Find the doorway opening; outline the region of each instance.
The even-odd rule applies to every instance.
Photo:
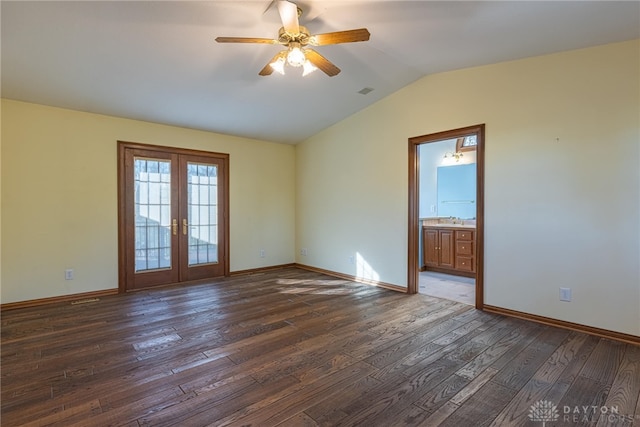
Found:
[[[123,292],[162,285],[228,275],[229,270],[228,171],[228,155],[224,154],[139,144],[118,142],[119,291]]]
[[[420,292],[473,305],[479,309],[483,308],[484,175],[484,174],[484,124],[409,138],[409,168],[408,293],[413,294]]]

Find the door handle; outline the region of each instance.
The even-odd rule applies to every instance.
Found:
[[[172,221],[172,233],[174,236],[177,235],[177,228],[178,226],[177,221],[178,220],[174,219]]]
[[[188,225],[187,221],[188,220],[184,219],[182,221],[182,229],[183,235],[187,235]]]

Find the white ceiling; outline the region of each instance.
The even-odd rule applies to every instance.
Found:
[[[280,21],[276,7],[268,8],[272,1],[98,1],[1,1],[1,97],[60,107],[291,144],[295,144],[426,75],[434,73],[561,51],[640,38],[640,2],[636,1],[352,1],[297,1],[303,12],[300,22],[313,34],[367,27],[371,34],[371,41],[318,47],[318,51],[343,70],[339,75],[330,78],[319,71],[303,78],[297,69],[290,69],[287,75],[258,76],[258,72],[282,48],[277,45],[251,44],[218,44],[213,40],[218,36],[277,38]],[[367,95],[357,93],[366,86],[375,89]]]

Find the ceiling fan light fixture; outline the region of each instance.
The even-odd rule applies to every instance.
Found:
[[[306,60],[305,54],[301,48],[299,43],[291,42],[289,48],[287,56],[287,63],[292,66],[297,67],[303,66]]]
[[[306,60],[303,65],[303,71],[302,75],[303,77],[317,70],[317,67],[314,65],[308,60]]]
[[[286,74],[285,73],[284,66],[285,68],[285,59],[283,56],[279,56],[275,61],[269,64],[273,70],[277,72],[282,75]]]

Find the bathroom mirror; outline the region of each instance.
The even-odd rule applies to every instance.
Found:
[[[449,216],[464,219],[475,219],[476,213],[476,163],[459,165],[443,166],[437,168],[437,208],[438,216]]]

